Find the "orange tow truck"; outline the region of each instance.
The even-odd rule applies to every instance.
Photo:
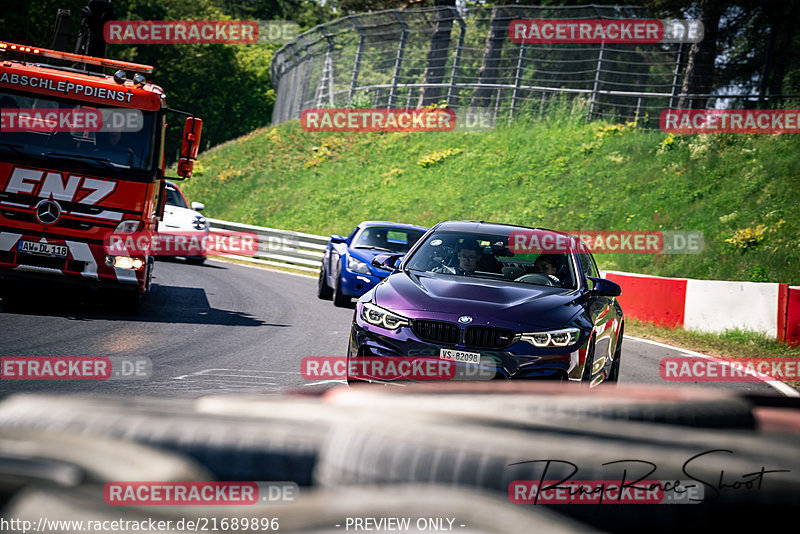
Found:
[[[112,232],[154,232],[165,207],[165,130],[168,111],[186,116],[177,174],[184,179],[190,176],[199,147],[202,120],[187,113],[167,108],[165,92],[144,77],[154,71],[151,66],[0,41],[0,273],[0,291],[17,285],[18,280],[67,282],[102,288],[124,309],[138,307],[143,294],[149,290],[154,262],[151,254],[109,254],[104,245]],[[114,69],[114,74],[106,74],[103,69]]]

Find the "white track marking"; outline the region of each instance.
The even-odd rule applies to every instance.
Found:
[[[700,358],[708,359],[713,361],[731,366],[732,362],[722,360],[718,357],[711,356],[697,352],[646,339],[626,335],[623,337],[641,342],[684,353],[685,354]],[[765,380],[759,379],[779,392],[788,397],[800,397],[800,392],[781,382],[776,380]]]

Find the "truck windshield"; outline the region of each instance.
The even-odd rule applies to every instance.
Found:
[[[12,154],[18,157],[46,160],[66,160],[84,165],[112,171],[116,174],[127,174],[131,171],[152,171],[154,163],[154,140],[155,112],[127,108],[86,106],[86,103],[49,98],[38,95],[14,93],[0,91],[0,154]]]

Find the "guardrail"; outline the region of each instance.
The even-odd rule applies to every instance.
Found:
[[[244,261],[283,267],[290,267],[297,270],[312,272],[319,272],[322,258],[330,237],[277,229],[208,218],[207,219],[212,229],[237,231],[255,233],[259,238],[259,250],[254,256],[229,256]]]

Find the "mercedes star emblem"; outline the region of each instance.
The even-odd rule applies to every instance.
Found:
[[[467,324],[471,322],[472,322],[472,317],[464,315],[465,316],[460,316],[458,320],[460,322],[458,323]]]
[[[61,218],[61,208],[57,202],[50,200],[43,200],[36,205],[36,218],[40,223],[48,225],[56,223]]]

